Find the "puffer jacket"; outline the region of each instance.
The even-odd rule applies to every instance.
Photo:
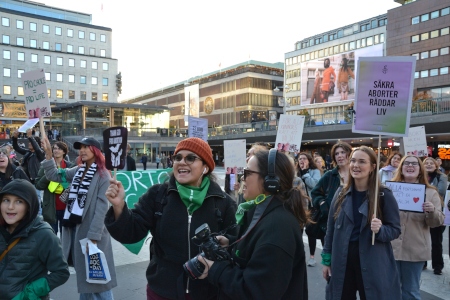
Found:
[[[208,224],[212,233],[221,231],[236,223],[235,215],[236,204],[228,195],[223,192],[218,184],[212,181],[211,182],[202,206],[195,211],[190,219],[185,205],[180,198],[176,185],[174,176],[172,174],[166,188],[160,189],[160,184],[154,185],[141,197],[133,209],[129,209],[125,206],[119,218],[115,220],[112,206],[105,217],[105,224],[112,237],[122,243],[135,243],[146,237],[150,229],[153,236],[154,249],[151,260],[146,272],[148,284],[152,291],[164,298],[173,299],[184,299],[187,288],[192,299],[217,299],[218,289],[204,280],[189,280],[183,269],[183,264],[200,253],[200,249],[191,240],[195,234],[195,230],[204,223]],[[167,203],[163,206],[162,215],[157,214],[162,211],[156,208],[155,197],[161,197]],[[237,230],[230,230],[230,234],[236,235]]]
[[[12,165],[13,171],[12,175],[8,178],[4,177],[7,175],[4,173],[0,172],[0,190],[7,184],[13,180],[16,179],[23,179],[29,181],[30,181],[24,170],[20,167],[18,167],[14,165]]]
[[[23,291],[26,285],[41,278],[45,278],[51,290],[61,285],[67,281],[70,275],[67,263],[63,255],[59,238],[53,232],[52,228],[38,215],[29,225],[13,236],[8,232],[4,226],[0,226],[0,254],[4,251],[12,241],[19,237],[22,239],[9,251],[0,263],[0,300],[9,300]]]

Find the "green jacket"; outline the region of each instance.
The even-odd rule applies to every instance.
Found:
[[[59,238],[53,232],[49,224],[43,221],[41,216],[37,216],[31,223],[13,236],[8,232],[4,226],[0,226],[0,253],[2,253],[12,241],[19,237],[22,239],[9,251],[0,263],[0,300],[20,299],[40,299],[38,297],[46,296],[48,292],[61,285],[67,281],[70,275],[67,263],[63,255]],[[31,295],[35,297],[28,297]]]
[[[56,224],[56,213],[55,194],[50,192],[48,189],[48,186],[50,182],[46,177],[43,167],[41,165],[37,176],[35,182],[36,189],[44,191],[43,196],[42,211],[42,215],[45,221],[51,224]],[[66,168],[71,168],[74,164],[66,161]]]

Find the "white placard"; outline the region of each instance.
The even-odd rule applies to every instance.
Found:
[[[275,146],[278,150],[288,152],[300,152],[303,130],[304,128],[305,116],[295,115],[286,115],[284,114],[280,116]]]
[[[246,140],[224,140],[224,158],[226,174],[242,174],[244,169],[246,165]]]
[[[198,118],[199,116],[199,84],[192,84],[194,85],[187,86],[184,88],[185,96],[185,120],[187,123],[188,119],[188,116],[192,116]]]
[[[448,208],[448,203],[450,200],[450,190],[447,190],[444,202],[444,215],[445,213],[444,225],[446,225],[450,226],[450,210]]]
[[[410,211],[414,212],[423,213],[423,208],[422,206],[425,200],[425,194],[426,186],[423,184],[411,183],[388,181],[385,182],[386,186],[392,190],[394,196],[397,201],[400,210],[406,211]]]
[[[403,138],[404,152],[407,155],[413,155],[419,157],[429,156],[428,155],[427,143],[426,139],[425,126],[420,126],[418,127],[413,127],[409,128],[409,132],[408,136]]]
[[[189,137],[195,137],[203,139],[205,141],[207,141],[208,137],[208,121],[207,119],[197,118],[189,116],[188,119],[188,131]]]
[[[39,121],[39,118],[34,118],[36,119],[30,119],[25,122],[18,130],[18,132],[20,132],[25,133],[28,129],[32,129]]]
[[[37,70],[23,73],[21,77],[22,79],[23,86],[25,98],[25,105],[27,113],[29,119],[32,119],[41,117],[48,117],[52,116],[51,111],[50,103],[48,98],[48,94],[45,76],[45,73],[43,69]]]

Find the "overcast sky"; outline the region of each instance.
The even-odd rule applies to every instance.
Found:
[[[119,101],[129,99],[199,75],[207,73],[223,68],[246,61],[250,59],[272,63],[283,62],[285,53],[294,50],[295,43],[307,37],[386,13],[388,10],[400,6],[393,0],[363,1],[359,0],[324,0],[320,1],[288,0],[271,1],[270,6],[267,1],[245,0],[211,1],[197,0],[150,1],[136,0],[119,1],[107,0],[82,0],[72,1],[50,0],[36,0],[47,5],[92,14],[92,24],[112,28],[112,57],[118,59],[119,69],[122,73],[123,87]]]

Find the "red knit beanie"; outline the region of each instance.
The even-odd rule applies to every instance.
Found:
[[[196,137],[191,137],[185,139],[178,143],[174,153],[175,154],[182,150],[187,150],[192,152],[199,156],[207,165],[209,169],[210,174],[214,169],[215,165],[212,154],[212,151],[208,143],[201,139]]]

